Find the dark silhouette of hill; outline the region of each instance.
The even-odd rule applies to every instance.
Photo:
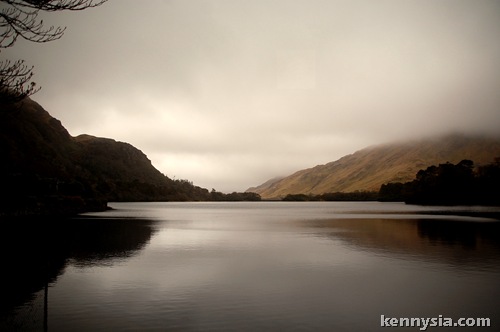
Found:
[[[13,104],[0,104],[0,155],[2,159],[0,166],[0,216],[70,215],[81,212],[105,209],[108,201],[163,201],[210,200],[210,194],[207,189],[198,187],[185,180],[171,180],[156,169],[146,155],[132,145],[110,139],[83,135],[72,137],[59,121],[53,117],[37,103],[27,98],[21,102]]]
[[[259,194],[265,199],[276,199],[283,198],[290,194],[321,195],[327,193],[346,192],[377,192],[383,184],[394,182],[405,182],[413,180],[418,171],[427,167],[448,162],[457,163],[464,159],[473,160],[476,166],[484,165],[492,162],[496,157],[500,156],[500,138],[456,134],[439,137],[403,142],[399,142],[368,147],[329,163],[302,170],[283,178],[272,181],[268,181],[260,186],[252,187],[251,190]]]

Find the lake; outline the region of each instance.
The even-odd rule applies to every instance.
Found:
[[[430,318],[429,331],[500,331],[500,222],[477,214],[499,210],[486,207],[431,207],[379,202],[162,202],[158,203],[110,203],[111,210],[100,213],[89,213],[70,220],[38,221],[3,223],[1,239],[3,285],[0,330],[7,331],[382,331],[418,331],[425,326],[414,319],[412,327],[388,327],[397,320],[398,326],[407,322],[399,318]],[[491,327],[439,327],[450,322],[457,323],[461,317],[469,325],[479,325],[477,318],[489,318]]]

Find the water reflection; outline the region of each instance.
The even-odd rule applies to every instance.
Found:
[[[441,314],[453,317],[500,317],[499,307],[500,245],[499,222],[478,222],[484,219],[418,214],[403,205],[377,204],[295,204],[261,203],[257,204],[137,203],[122,203],[99,218],[76,219],[68,223],[18,225],[7,233],[8,226],[4,226],[2,254],[9,281],[5,286],[11,294],[4,303],[18,321],[0,322],[0,330],[42,330],[43,322],[39,317],[48,317],[48,328],[53,331],[200,330],[252,331],[297,330],[328,331],[380,331],[380,314],[396,317],[434,317]],[[48,284],[48,316],[44,310],[44,287]],[[12,298],[19,289],[24,289],[24,297],[15,302]],[[18,329],[19,316],[29,321]],[[34,303],[38,304],[37,312],[30,311]]]
[[[150,220],[130,219],[111,219],[86,217],[67,220],[28,220],[2,223],[0,237],[0,259],[2,263],[3,285],[0,312],[0,330],[10,330],[22,327],[27,323],[30,327],[34,321],[39,319],[37,331],[41,329],[42,324],[46,324],[47,314],[46,310],[48,286],[55,283],[70,262],[77,266],[110,265],[117,260],[122,260],[137,254],[150,240],[155,231]],[[42,309],[38,308],[37,319],[31,318],[31,322],[20,322],[15,320],[15,310],[34,310],[25,306],[44,290],[45,313],[41,313]]]
[[[406,259],[416,259],[443,263],[455,266],[461,266],[473,269],[500,269],[500,222],[482,222],[439,219],[401,219],[367,218],[365,219],[337,219],[317,220],[302,224],[315,228],[320,236],[327,236],[333,239],[340,239],[346,244],[358,250],[373,252],[388,256],[401,255]]]
[[[438,243],[447,245],[460,246],[465,248],[474,249],[487,243],[499,245],[500,243],[500,222],[461,222],[446,220],[424,220],[418,220],[418,233],[420,237],[428,239],[432,244],[438,244]]]

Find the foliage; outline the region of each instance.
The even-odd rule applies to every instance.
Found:
[[[500,205],[500,158],[496,158],[493,163],[475,168],[472,160],[463,160],[455,165],[448,163],[431,166],[424,170],[420,170],[413,181],[402,183],[390,183],[382,185],[379,192],[379,200],[384,201],[404,201],[407,203],[437,205],[457,205],[461,204],[468,205],[474,204],[495,205]]]
[[[343,193],[345,192],[326,193],[319,196],[321,200],[328,201],[374,201],[378,199],[378,193],[371,191],[356,191],[352,192]]]
[[[217,191],[214,189],[211,190],[210,196],[208,200],[211,201],[260,201],[261,199],[260,195],[256,193],[250,192],[241,192],[243,193],[234,192],[227,194],[222,193]]]
[[[366,191],[355,191],[353,192],[340,192],[326,193],[317,195],[293,194],[289,194],[284,197],[282,201],[373,201],[377,200],[378,196],[378,192]]]
[[[286,201],[309,201],[318,200],[314,198],[316,197],[312,195],[300,194],[288,194],[281,200]]]

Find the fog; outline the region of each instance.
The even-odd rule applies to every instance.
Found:
[[[0,54],[4,58],[21,58],[34,67],[34,79],[43,89],[31,98],[38,102],[75,136],[84,133],[128,142],[143,151],[160,171],[171,178],[186,179],[200,186],[225,192],[242,191],[273,177],[332,161],[367,146],[403,139],[456,132],[494,134],[500,126],[500,2],[485,0],[378,0],[270,0],[197,0],[149,1],[111,0],[100,7],[83,11],[44,14],[45,24],[67,26],[64,38],[47,44],[32,44],[22,41]]]

